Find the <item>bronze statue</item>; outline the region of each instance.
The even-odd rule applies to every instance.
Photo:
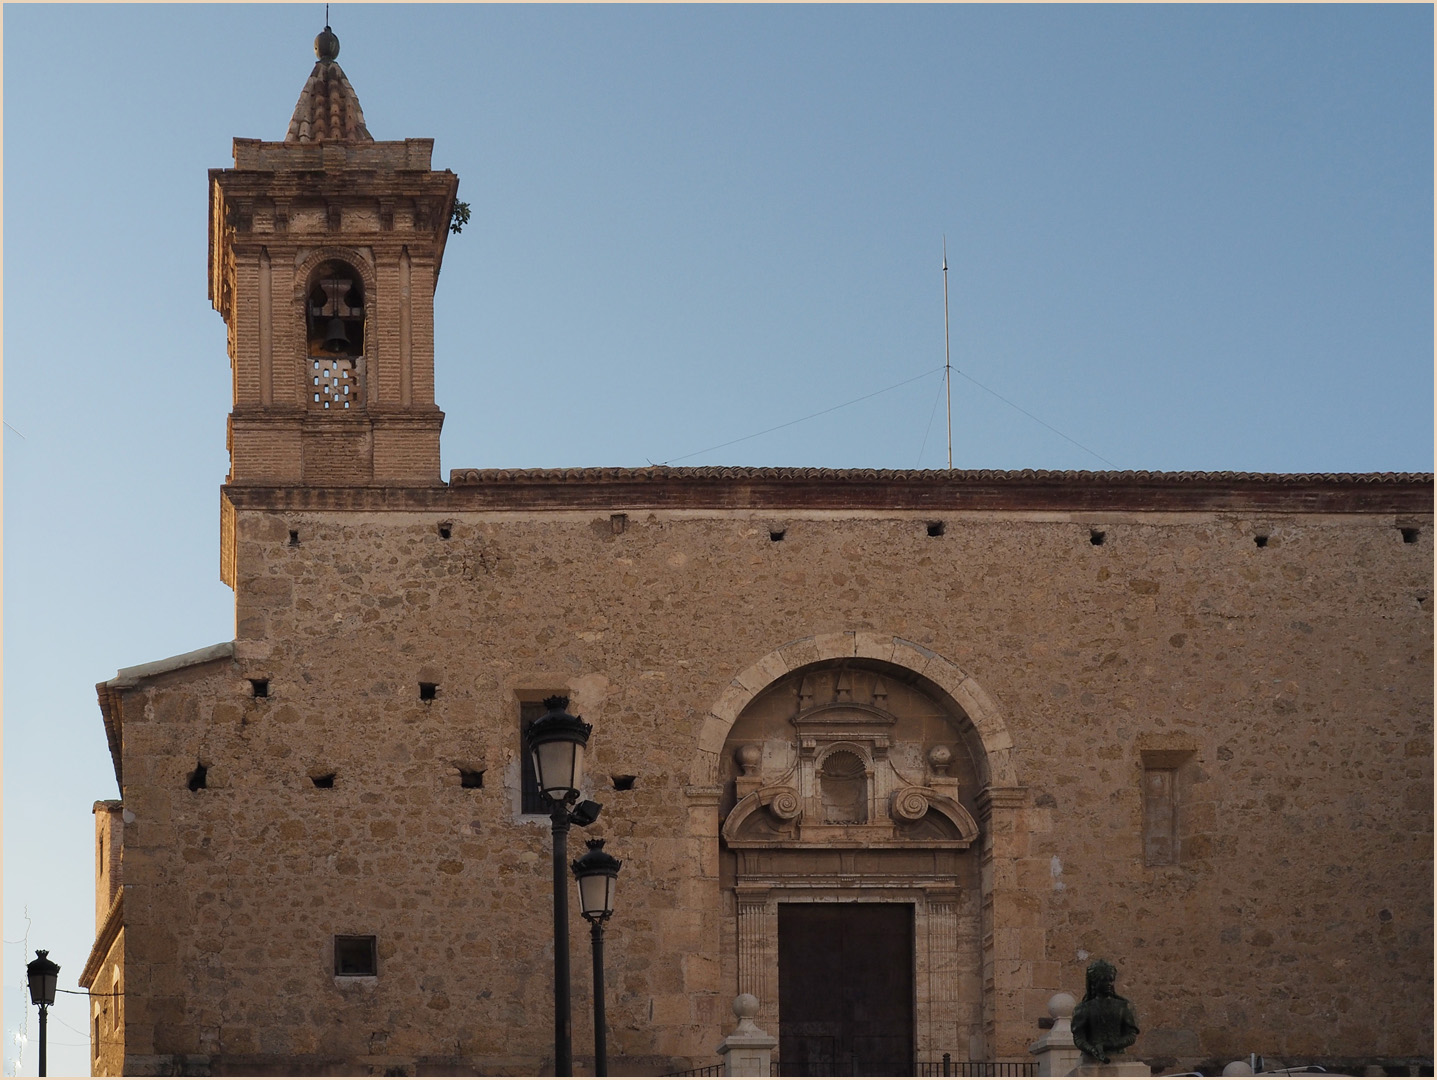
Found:
[[[1071,1023],[1073,1037],[1076,1047],[1099,1063],[1109,1064],[1109,1054],[1121,1052],[1134,1043],[1139,1032],[1135,1012],[1128,1001],[1114,992],[1117,969],[1107,960],[1097,959],[1087,967],[1085,997],[1075,1008]]]

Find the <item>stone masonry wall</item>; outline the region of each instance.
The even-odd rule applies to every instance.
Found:
[[[128,1016],[130,1068],[154,1069],[166,1055],[204,1055],[214,1068],[244,1072],[263,1057],[280,1069],[542,1072],[552,1067],[549,822],[519,814],[519,703],[559,690],[592,725],[588,793],[605,805],[595,833],[625,862],[607,942],[611,1072],[657,1072],[711,1062],[736,991],[718,875],[719,795],[695,780],[703,722],[739,673],[797,638],[855,631],[901,639],[965,672],[1002,713],[1017,778],[983,824],[984,976],[989,1056],[1022,1059],[1053,991],[1081,992],[1087,959],[1111,958],[1144,1026],[1134,1056],[1179,1065],[1242,1056],[1429,1055],[1432,1005],[1432,549],[1430,519],[1408,544],[1389,515],[1106,514],[1100,527],[1056,513],[952,512],[934,537],[919,513],[867,511],[787,513],[779,541],[774,516],[736,511],[632,511],[620,529],[606,512],[239,512],[236,521],[238,659],[129,690],[123,713],[127,980],[143,967],[145,1016]],[[1174,768],[1176,863],[1145,862],[1144,767]],[[586,935],[574,916],[574,1046],[582,1067],[592,1044]],[[377,979],[333,976],[333,935],[377,935]],[[196,761],[207,762],[207,786],[187,789]],[[483,773],[482,787],[461,787],[461,769]]]

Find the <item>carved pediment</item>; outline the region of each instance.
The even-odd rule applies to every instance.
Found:
[[[731,848],[857,848],[968,847],[979,836],[976,821],[959,801],[960,780],[953,769],[959,732],[934,715],[933,705],[904,686],[894,692],[875,671],[844,667],[810,671],[791,683],[784,711],[775,700],[755,719],[750,740],[735,739],[729,744],[737,803],[722,824],[722,837]]]
[[[722,828],[722,836],[727,841],[765,841],[779,839],[794,839],[797,835],[797,822],[802,812],[801,804],[796,790],[790,787],[770,786],[751,793],[740,801],[728,815]]]

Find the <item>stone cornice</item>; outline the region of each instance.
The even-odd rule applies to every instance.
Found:
[[[1132,512],[1363,513],[1426,517],[1433,512],[1433,474],[1275,474],[1220,472],[899,471],[760,468],[650,468],[639,469],[453,470],[448,487],[371,486],[343,488],[231,486],[224,490],[238,509],[353,510],[600,510],[623,509],[817,510]]]

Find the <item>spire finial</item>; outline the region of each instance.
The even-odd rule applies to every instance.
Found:
[[[326,24],[323,30],[314,40],[314,51],[319,61],[335,61],[340,51],[339,41],[328,24],[328,6],[326,6]]]

